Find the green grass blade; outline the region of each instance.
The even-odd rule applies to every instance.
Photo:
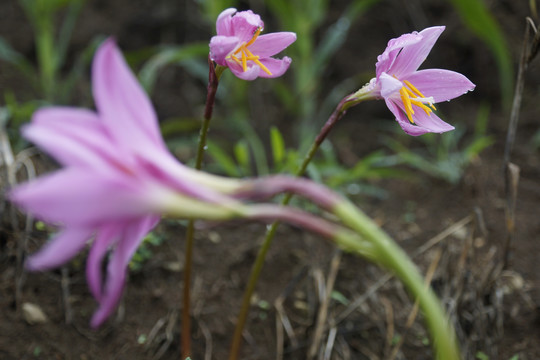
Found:
[[[514,77],[511,56],[504,35],[495,19],[491,14],[485,4],[482,0],[450,0],[459,13],[466,26],[487,45],[495,58],[499,74],[502,100],[505,107],[509,109],[513,94],[513,81]]]

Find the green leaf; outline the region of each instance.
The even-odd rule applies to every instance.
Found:
[[[475,358],[481,360],[489,360],[489,356],[485,354],[485,353],[481,351],[477,351],[476,355],[475,353]]]
[[[233,159],[216,143],[212,141],[208,140],[207,150],[209,155],[219,164],[221,168],[228,176],[235,177],[239,177],[240,174],[236,165]]]
[[[237,162],[242,169],[244,169],[244,173],[249,173],[250,154],[247,142],[245,140],[241,140],[235,144],[233,151]]]
[[[208,44],[206,43],[193,43],[188,45],[173,47],[166,47],[161,49],[152,57],[148,60],[139,73],[139,79],[146,90],[151,93],[156,80],[163,67],[173,64],[183,65],[194,59],[200,59],[207,56],[209,51]]]
[[[282,135],[277,127],[272,126],[270,130],[270,135],[271,145],[273,156],[274,165],[277,167],[280,166],[283,161],[286,152],[285,148],[285,144]]]
[[[513,92],[513,78],[514,80],[512,60],[504,35],[495,19],[490,13],[483,0],[450,0],[459,13],[466,26],[487,45],[495,58],[498,69],[501,91],[501,97],[505,106],[509,107],[512,100]]]
[[[237,7],[237,2],[239,1],[233,0],[196,0],[196,2],[200,4],[201,11],[205,18],[209,23],[214,23],[221,12],[225,9],[233,7]]]
[[[327,64],[329,60],[341,47],[345,41],[351,26],[357,18],[364,13],[379,0],[356,0],[345,10],[341,16],[326,32],[320,44],[317,48],[315,52],[313,67],[313,72],[317,73],[322,71]]]
[[[5,61],[13,65],[24,75],[31,79],[35,79],[36,75],[36,71],[30,62],[21,54],[12,48],[10,44],[1,37],[0,38],[0,60]]]
[[[342,304],[343,305],[347,306],[350,302],[342,293],[336,290],[333,290],[331,293],[331,298],[336,301]]]

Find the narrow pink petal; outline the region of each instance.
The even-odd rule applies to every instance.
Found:
[[[120,161],[127,161],[126,157],[121,158],[119,151],[109,137],[105,129],[95,113],[87,110],[64,107],[54,107],[41,109],[35,112],[31,124],[23,128],[23,136],[41,148],[64,166],[88,166],[97,169],[102,169]]]
[[[40,251],[30,256],[26,261],[25,266],[27,270],[34,271],[42,271],[58,267],[66,263],[74,257],[78,253],[83,250],[88,240],[91,236],[93,230],[86,228],[65,228],[45,245]]]
[[[138,166],[144,174],[148,174],[151,180],[181,194],[206,202],[214,203],[218,204],[230,201],[230,198],[214,189],[203,185],[197,179],[201,176],[214,177],[212,175],[187,167],[180,163],[172,156],[161,156],[156,152],[149,151],[144,155],[147,157],[140,157]]]
[[[249,46],[249,50],[255,55],[265,58],[272,56],[280,52],[286,48],[294,42],[297,38],[295,33],[291,32],[278,32],[276,33],[271,33],[259,36],[253,44]]]
[[[421,41],[405,46],[395,60],[391,67],[387,72],[401,79],[407,77],[419,68],[419,67],[426,59],[435,43],[445,28],[444,26],[437,26],[424,29],[418,34],[422,36]]]
[[[439,69],[428,69],[415,72],[407,78],[417,89],[427,97],[433,97],[436,103],[453,99],[473,90],[476,86],[466,77],[459,73],[447,70]]]
[[[218,17],[217,21],[216,22],[216,27],[217,35],[230,36],[234,35],[231,26],[231,22],[233,14],[235,14],[237,10],[234,8],[230,8],[223,10]]]
[[[455,127],[445,122],[436,115],[437,114],[431,113],[429,115],[419,109],[418,109],[413,117],[415,124],[418,127],[426,129],[428,132],[439,133],[450,131],[455,129]]]
[[[209,48],[210,46],[210,55],[212,60],[218,64],[223,66],[227,66],[226,58],[236,47],[240,45],[241,41],[237,37],[231,36],[215,36],[211,38]]]
[[[389,99],[385,99],[386,105],[391,111],[394,115],[396,120],[403,130],[409,135],[414,136],[418,136],[427,133],[428,131],[424,129],[410,123],[403,110],[391,100]]]
[[[144,237],[159,221],[159,217],[153,216],[146,216],[135,221],[129,222],[125,227],[117,246],[107,267],[107,277],[104,291],[100,300],[100,305],[98,309],[94,314],[91,321],[91,326],[95,328],[100,326],[112,313],[117,307],[122,295],[126,277],[127,267],[134,253]]]
[[[379,78],[380,92],[382,97],[386,98],[398,93],[403,86],[403,83],[397,79],[385,73],[382,73]]]
[[[103,259],[109,249],[117,239],[122,229],[122,225],[116,223],[107,224],[100,227],[97,233],[96,238],[93,243],[86,262],[86,272],[87,282],[90,290],[95,299],[101,301],[103,288],[102,281],[102,265]]]
[[[262,70],[259,72],[259,76],[265,78],[275,78],[281,76],[286,72],[290,65],[293,60],[289,57],[285,57],[282,59],[268,58],[260,59],[260,61],[271,73],[271,75],[267,74],[266,72]]]
[[[428,116],[425,112],[420,109],[415,109],[415,113],[413,116],[414,124],[411,124],[407,117],[402,103],[391,99],[385,99],[386,104],[394,115],[398,123],[406,133],[412,136],[418,136],[429,132],[438,133],[446,132],[454,129],[454,127],[441,120],[437,115],[432,113]]]
[[[121,53],[112,39],[108,39],[100,46],[95,55],[92,70],[93,93],[99,115],[110,134],[116,141],[118,146],[136,153],[143,152],[146,147],[151,146],[165,147],[160,132],[155,112],[149,98],[140,85],[125,61]]]
[[[413,33],[401,35],[399,38],[392,39],[388,42],[387,46],[383,53],[377,57],[376,70],[376,74],[377,80],[383,72],[389,73],[392,75],[397,75],[391,71],[392,66],[401,50],[404,47],[410,46],[419,42],[422,40],[422,36],[415,32]]]
[[[254,13],[250,10],[237,12],[232,18],[231,23],[231,28],[234,36],[238,37],[242,42],[247,42],[252,39],[253,36],[259,27],[264,29],[264,24],[259,15]]]
[[[150,211],[148,201],[152,194],[145,193],[146,189],[135,182],[129,182],[127,177],[108,177],[90,172],[85,169],[67,168],[24,184],[13,189],[9,195],[11,200],[26,211],[45,221],[53,223],[62,223],[66,225],[85,225],[90,226],[103,221],[133,216]]]

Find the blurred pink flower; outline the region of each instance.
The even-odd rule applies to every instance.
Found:
[[[255,14],[250,10],[239,12],[232,7],[223,11],[218,18],[216,24],[217,35],[210,40],[210,57],[219,65],[227,67],[238,77],[245,80],[253,80],[259,76],[269,78],[279,77],[285,73],[291,62],[290,58],[277,59],[270,57],[285,49],[296,40],[296,34],[291,32],[282,32],[259,35],[265,26],[259,15]]]
[[[435,103],[446,101],[462,95],[474,89],[475,85],[462,74],[448,70],[434,69],[418,70],[419,66],[424,62],[436,41],[445,28],[444,26],[426,28],[418,33],[405,34],[395,39],[390,40],[384,52],[378,57],[376,67],[376,76],[368,86],[375,96],[382,97],[400,125],[407,134],[416,136],[429,132],[440,133],[455,129],[454,127],[444,122],[433,112]]]
[[[220,179],[216,181],[212,177],[183,166],[168,151],[161,136],[155,112],[149,99],[130,70],[113,40],[109,39],[97,50],[93,63],[92,74],[93,91],[97,112],[78,108],[54,107],[37,110],[30,124],[23,129],[24,136],[50,154],[64,167],[54,173],[22,185],[12,190],[9,196],[14,203],[41,219],[61,227],[61,232],[45,245],[43,249],[29,258],[25,266],[30,270],[41,271],[62,265],[84,249],[89,241],[93,241],[87,262],[87,278],[90,290],[100,304],[90,323],[96,328],[113,312],[121,298],[129,262],[142,239],[158,222],[162,213],[171,213],[178,216],[222,219],[228,211],[223,209],[229,199],[219,191],[235,185],[233,180]],[[102,273],[102,262],[111,249],[112,253],[105,277]]]

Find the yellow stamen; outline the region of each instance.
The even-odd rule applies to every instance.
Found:
[[[412,92],[420,97],[425,98],[425,96],[413,85],[407,80],[402,81],[409,87]],[[430,102],[429,106],[434,110],[436,110],[436,107],[432,104]],[[412,94],[409,90],[408,92]],[[414,96],[412,97],[416,97],[418,96]]]
[[[242,51],[242,65],[244,73],[246,70],[247,72],[247,59],[246,52],[244,51]]]
[[[259,60],[259,58],[261,57],[253,55],[247,48],[245,50],[248,56],[248,60],[252,60],[253,61],[264,71],[269,75],[273,75],[272,74],[268,69],[267,67],[262,64]]]
[[[254,43],[257,38],[262,30],[262,27],[258,27],[257,31],[254,34],[251,40],[247,43],[244,45],[247,47]]]
[[[409,120],[414,125],[414,121],[412,117],[412,114],[414,114],[414,110],[412,108],[411,101],[408,94],[407,93],[405,88],[401,88],[400,91],[401,98],[403,102],[407,116]]]
[[[240,65],[242,65],[242,63],[239,59],[234,56],[230,57],[237,63]]]
[[[247,63],[248,61],[252,61],[256,64],[265,72],[269,75],[272,75],[268,68],[262,64],[259,60],[260,57],[255,55],[249,51],[248,46],[252,45],[255,41],[259,35],[262,30],[262,27],[258,27],[252,38],[247,43],[243,43],[239,48],[235,50],[233,54],[228,56],[238,64],[241,65],[244,72],[248,70]],[[240,58],[236,57],[241,53]]]
[[[411,90],[416,94],[421,97],[424,97],[424,95],[414,86],[407,80],[403,80],[403,84],[404,82],[409,88]]]
[[[410,82],[406,80],[403,80],[404,85],[400,90],[400,96],[403,103],[406,114],[410,122],[414,125],[414,121],[412,116],[414,112],[412,105],[416,106],[423,110],[429,117],[436,108],[432,103],[426,103],[426,97]]]
[[[432,111],[433,110],[424,104],[418,101],[410,99],[411,104],[415,105],[423,109],[426,113],[426,114],[430,115],[430,114]]]

